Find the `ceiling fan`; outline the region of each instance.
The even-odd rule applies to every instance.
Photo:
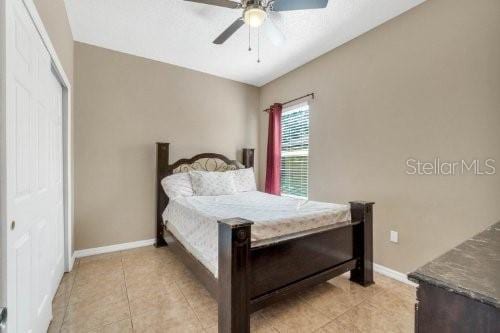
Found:
[[[227,0],[184,0],[187,1],[206,4],[216,6],[234,9],[243,9],[242,16],[235,21],[212,42],[215,44],[222,44],[227,40],[239,29],[245,24],[253,28],[259,28],[265,23],[264,27],[268,36],[273,43],[280,46],[284,41],[284,36],[273,24],[269,17],[274,12],[325,8],[328,4],[328,0],[242,0],[238,2]]]

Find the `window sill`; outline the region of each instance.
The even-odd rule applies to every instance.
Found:
[[[280,195],[284,197],[288,197],[298,199],[308,200],[308,197],[299,196],[291,194],[281,193]]]

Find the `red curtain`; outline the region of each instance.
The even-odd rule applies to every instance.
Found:
[[[281,157],[281,135],[282,137],[281,128],[282,104],[277,103],[270,107],[269,116],[268,138],[267,155],[267,166],[266,173],[265,192],[270,194],[281,195],[280,187]]]

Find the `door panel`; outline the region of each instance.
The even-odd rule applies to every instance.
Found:
[[[31,268],[31,239],[30,234],[26,233],[19,240],[15,245],[16,271],[16,294],[17,304],[14,313],[9,313],[9,319],[10,323],[14,322],[17,323],[17,332],[28,332],[31,328],[31,321],[30,321],[32,302],[31,278],[32,274]],[[17,315],[17,317],[12,318]]]
[[[34,260],[33,264],[35,267],[34,271],[38,274],[33,279],[34,286],[33,290],[36,292],[35,307],[34,311],[38,317],[44,310],[43,308],[47,301],[50,295],[49,290],[50,285],[47,283],[47,279],[51,266],[49,261],[50,241],[51,243],[49,226],[47,220],[43,219],[36,226],[34,236],[37,238],[33,240],[35,245],[33,248],[34,250],[32,256]]]
[[[49,179],[49,157],[48,153],[49,133],[49,124],[46,105],[40,104],[39,103],[37,112],[38,116],[38,156],[38,192],[47,191],[48,187]]]
[[[30,190],[33,186],[33,178],[30,174],[31,170],[30,166],[33,162],[32,149],[33,140],[30,140],[30,134],[32,130],[31,126],[34,121],[35,114],[32,109],[31,98],[30,93],[19,82],[15,82],[15,96],[16,100],[14,105],[15,111],[16,127],[15,127],[16,149],[16,165],[14,170],[16,183],[16,200],[20,201],[28,195],[30,194]]]
[[[9,318],[7,324],[8,332],[46,332],[52,316],[51,302],[63,274],[64,264],[63,146],[62,119],[62,87],[52,72],[51,59],[22,1],[18,0],[9,0],[6,7],[7,13],[7,65],[6,156],[7,172],[6,209],[8,221],[15,221],[15,226],[7,231],[7,304],[9,308]]]

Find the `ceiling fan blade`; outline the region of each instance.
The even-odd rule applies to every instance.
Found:
[[[298,10],[313,9],[326,8],[328,4],[328,0],[275,0],[272,5],[272,11],[289,11]]]
[[[222,44],[237,31],[240,27],[244,25],[244,22],[242,18],[239,18],[234,22],[221,34],[212,42],[215,44]]]
[[[267,38],[271,41],[273,45],[277,46],[281,46],[285,44],[286,38],[284,34],[282,33],[271,19],[269,16],[265,21],[262,28]]]
[[[241,7],[241,4],[238,2],[236,2],[228,0],[184,0],[186,1],[199,3],[216,6],[229,8],[236,9]]]

